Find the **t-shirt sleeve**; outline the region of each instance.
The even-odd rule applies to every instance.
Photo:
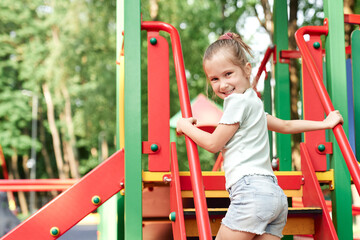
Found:
[[[222,117],[219,122],[219,124],[233,124],[238,123],[241,125],[246,118],[248,114],[248,111],[249,107],[247,103],[246,98],[242,95],[244,94],[233,94],[224,99],[224,111]]]

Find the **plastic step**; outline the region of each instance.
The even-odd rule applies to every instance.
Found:
[[[288,213],[288,218],[287,223],[283,231],[283,235],[311,235],[315,234],[315,217],[322,214],[322,208],[289,208]],[[226,215],[227,208],[208,208],[211,228],[213,236],[215,236],[219,228],[221,223],[221,219]],[[197,237],[198,235],[195,217],[195,208],[188,208],[184,210],[186,234],[189,237]]]

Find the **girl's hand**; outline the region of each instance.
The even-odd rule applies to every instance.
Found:
[[[177,123],[176,130],[177,134],[180,135],[184,134],[183,130],[187,127],[186,126],[190,125],[194,125],[198,122],[197,121],[196,119],[191,117],[192,118],[180,118]]]
[[[324,122],[329,130],[330,129],[334,128],[337,124],[341,123],[341,125],[344,121],[342,116],[338,110],[336,110],[331,112],[330,112],[326,119],[325,118]]]

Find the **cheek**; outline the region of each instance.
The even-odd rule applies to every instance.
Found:
[[[217,84],[215,83],[210,83],[210,85],[213,91],[215,91],[217,88]]]

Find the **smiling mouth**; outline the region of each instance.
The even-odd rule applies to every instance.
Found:
[[[229,95],[233,93],[235,89],[232,89],[232,90],[225,92],[223,92],[223,94],[228,96]]]

